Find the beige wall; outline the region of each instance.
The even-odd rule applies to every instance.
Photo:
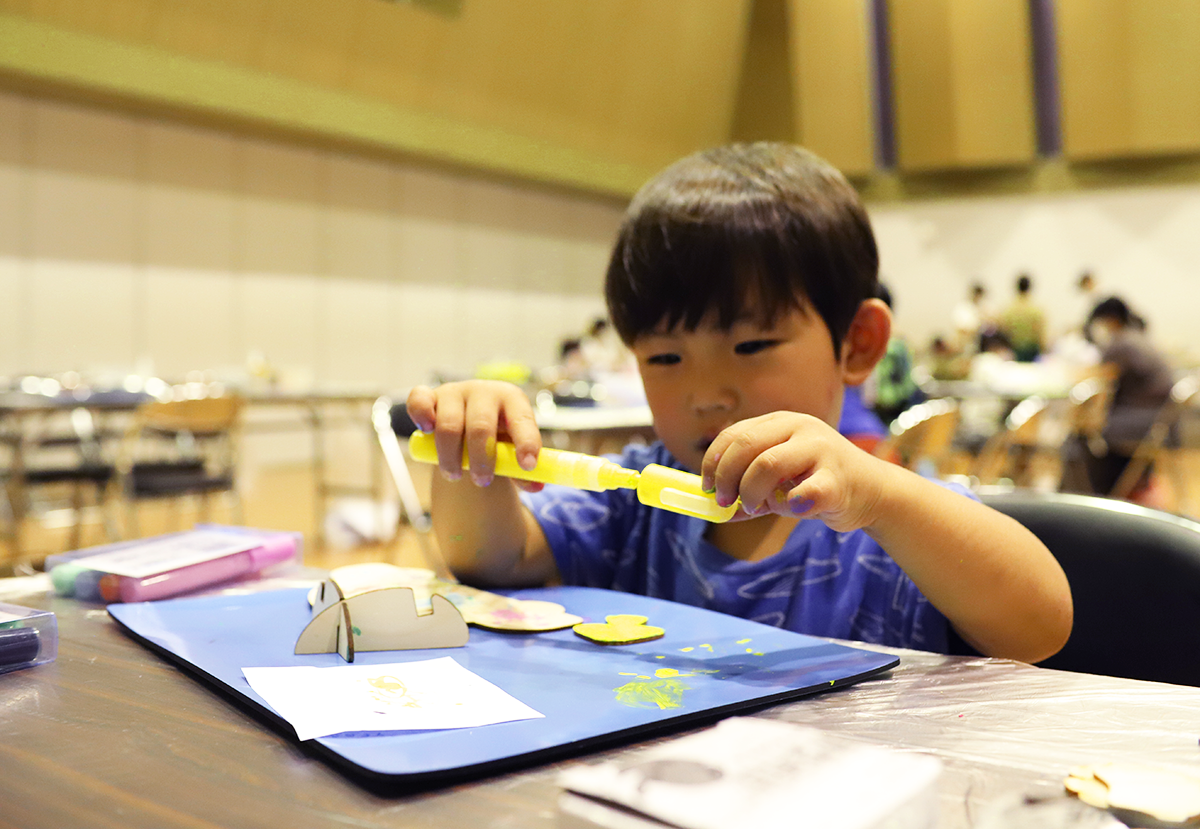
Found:
[[[602,275],[622,204],[453,173],[415,163],[388,163],[15,95],[0,93],[0,374],[73,369],[114,374],[149,365],[168,378],[204,368],[236,378],[251,350],[262,350],[289,380],[324,387],[405,388],[438,372],[467,373],[480,361],[503,358],[544,366],[554,359],[557,342],[603,311]],[[899,328],[920,342],[947,327],[950,311],[975,278],[988,283],[996,304],[1007,300],[1016,273],[1029,269],[1057,330],[1074,322],[1071,285],[1081,269],[1093,268],[1105,288],[1127,296],[1149,318],[1155,338],[1173,351],[1200,357],[1193,321],[1200,288],[1200,185],[1159,185],[1066,193],[870,202],[885,275],[897,291]]]
[[[405,388],[438,372],[465,373],[482,361],[505,357],[538,366],[552,362],[560,337],[579,332],[603,307],[600,291],[609,246],[622,209],[616,202],[452,173],[415,163],[389,163],[0,92],[0,374],[76,370],[113,376],[141,367],[175,379],[197,369],[237,378],[251,351],[262,351],[290,382],[329,387]]]

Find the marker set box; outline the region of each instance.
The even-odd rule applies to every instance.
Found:
[[[57,594],[87,601],[118,602],[150,601],[172,597],[222,583],[255,575],[272,565],[299,560],[302,543],[301,533],[216,525],[199,525],[191,530],[143,539],[115,543],[48,557],[45,565]]]
[[[57,624],[55,615],[52,611],[37,610],[0,602],[0,674],[53,661],[57,653]]]

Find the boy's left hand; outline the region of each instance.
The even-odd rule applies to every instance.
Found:
[[[836,532],[846,532],[873,525],[889,464],[855,446],[825,422],[813,416],[792,412],[776,412],[738,422],[722,431],[707,450],[701,466],[702,484],[707,491],[715,490],[718,503],[726,506],[741,497],[743,511],[750,517],[772,513],[801,518],[818,518]]]

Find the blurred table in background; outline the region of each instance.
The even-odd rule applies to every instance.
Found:
[[[539,428],[545,433],[551,446],[593,454],[600,454],[605,451],[617,451],[631,440],[640,439],[649,442],[655,440],[652,417],[648,404],[626,406],[604,405],[580,406],[538,406],[535,413]]]
[[[242,429],[248,434],[288,431],[298,429],[308,432],[311,443],[311,463],[313,468],[315,519],[313,542],[318,549],[323,549],[327,542],[325,523],[332,499],[357,496],[370,498],[375,504],[382,504],[385,497],[383,461],[372,422],[372,408],[382,393],[376,390],[316,391],[290,392],[289,391],[249,391],[243,395],[250,408]],[[329,431],[336,428],[360,429],[367,450],[368,469],[364,480],[353,482],[332,480],[330,473]],[[280,417],[279,413],[288,411],[299,413],[299,422]]]

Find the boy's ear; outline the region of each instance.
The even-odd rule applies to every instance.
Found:
[[[880,299],[867,299],[860,305],[843,342],[841,360],[844,384],[853,386],[859,385],[867,380],[876,365],[885,354],[891,333],[891,312],[887,305]]]

